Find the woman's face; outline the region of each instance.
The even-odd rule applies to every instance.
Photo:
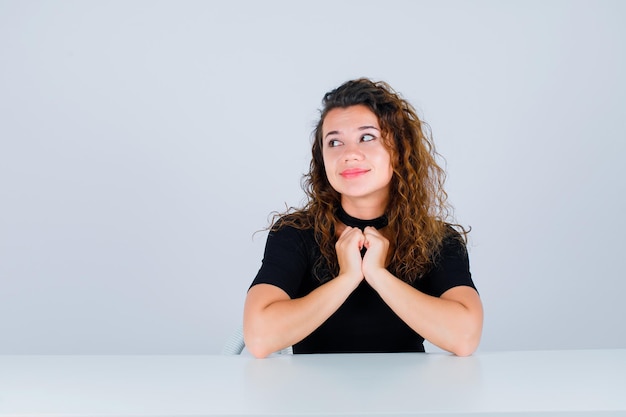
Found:
[[[390,185],[393,174],[390,154],[384,145],[377,116],[367,107],[362,104],[345,108],[336,108],[328,112],[323,122],[322,129],[322,151],[326,175],[332,187],[342,195],[342,204],[348,200],[354,203],[361,201],[371,206],[380,204],[384,207],[388,200]]]

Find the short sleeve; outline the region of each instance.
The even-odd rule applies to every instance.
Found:
[[[450,234],[444,239],[440,250],[433,260],[433,265],[432,269],[416,282],[416,288],[430,295],[439,297],[448,290],[454,287],[461,286],[468,286],[477,289],[472,279],[470,269],[469,260],[466,247],[458,233],[455,230],[454,233]]]
[[[306,242],[303,235],[306,232],[290,226],[283,226],[275,230],[270,231],[266,243],[262,264],[250,287],[262,283],[274,285],[285,291],[291,298],[295,298],[308,269],[308,259]]]

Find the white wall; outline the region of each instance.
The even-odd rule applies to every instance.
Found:
[[[277,1],[36,1],[0,0],[0,353],[215,353],[240,318],[245,293],[260,264],[266,233],[252,234],[266,225],[270,211],[301,203],[300,176],[308,167],[310,136],[323,93],[358,75],[388,81],[415,105],[432,128],[434,139],[447,162],[449,191],[459,222],[472,226],[470,252],[473,274],[487,310],[481,350],[610,347],[626,347],[624,245],[626,118],[626,3],[618,1]]]

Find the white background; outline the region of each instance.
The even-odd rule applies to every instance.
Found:
[[[473,275],[487,312],[481,350],[626,347],[624,250],[626,118],[626,2],[614,1],[214,1],[0,1],[0,353],[68,353],[183,354],[216,353],[241,318],[246,289],[260,266],[266,233],[252,234],[266,226],[270,212],[301,203],[300,177],[308,169],[311,133],[324,93],[351,78],[363,76],[386,81],[411,101],[430,127],[449,174],[447,188],[459,222],[472,228],[469,248]]]

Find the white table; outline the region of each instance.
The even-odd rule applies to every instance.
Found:
[[[84,416],[259,416],[442,416],[462,415],[517,416],[528,415],[545,416],[580,415],[609,416],[626,415],[626,349],[614,350],[530,351],[481,353],[465,359],[444,354],[394,354],[286,355],[260,360],[243,356],[0,356],[0,417],[15,416],[79,417]]]

